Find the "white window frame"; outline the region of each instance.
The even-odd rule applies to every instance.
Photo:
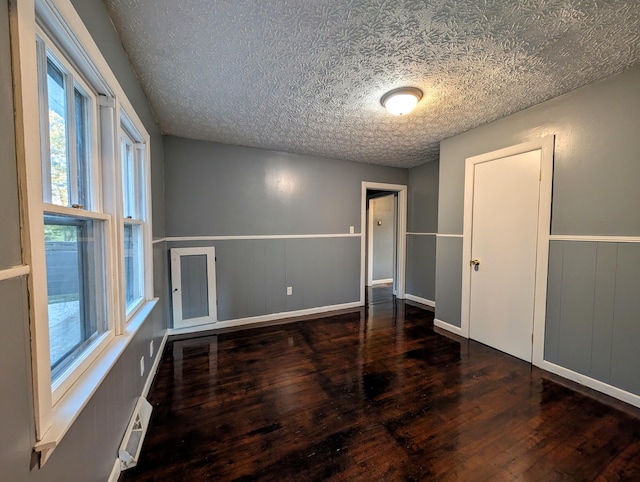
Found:
[[[86,91],[89,102],[89,146],[90,159],[88,163],[90,188],[89,198],[85,200],[92,209],[74,208],[42,201],[42,214],[54,214],[81,219],[103,221],[102,238],[104,249],[103,258],[105,270],[113,263],[109,255],[112,238],[112,215],[102,212],[101,188],[100,183],[98,145],[102,137],[99,133],[96,110],[98,97],[94,90],[83,81],[81,76],[41,28],[37,28],[37,60],[40,67],[39,76],[47,77],[46,65],[49,58],[60,68],[65,76],[65,90],[67,90],[67,102],[73,93],[74,84],[78,83],[82,90]],[[116,317],[111,303],[105,302],[107,323],[105,331],[92,343],[86,347],[76,360],[63,370],[56,380],[52,380],[50,372],[48,377],[52,393],[52,402],[54,406],[86,370],[114,337],[114,321]],[[43,172],[50,166],[49,153],[49,138],[43,131],[41,136]],[[69,176],[77,175],[77,160],[73,147],[66,153],[70,158]],[[48,316],[47,318],[47,330],[40,328],[36,333],[42,340],[42,345],[49,345]],[[48,110],[45,106],[44,102],[40,102],[41,127],[48,122]],[[50,191],[50,180],[42,179],[43,190]],[[72,187],[69,193],[70,204],[77,200]],[[105,283],[107,301],[112,290],[111,284]],[[39,97],[43,97],[46,90],[39,82]],[[75,134],[74,121],[71,121],[69,138]],[[71,93],[66,89],[71,88]]]
[[[89,100],[87,116],[89,123],[89,135],[92,140],[100,137],[97,120],[99,114],[96,110],[98,96],[66,58],[57,46],[49,38],[42,28],[37,27],[36,34],[38,39],[37,52],[39,67],[45,73],[47,68],[46,62],[48,58],[52,57],[53,63],[65,73],[71,75],[71,83],[67,79],[64,86],[74,88],[76,83]],[[89,204],[83,207],[88,210],[95,211],[102,211],[102,192],[97,162],[90,162],[87,182],[93,187],[89,199],[84,201]],[[41,142],[42,146],[42,166],[48,173],[47,179],[43,179],[43,189],[48,190],[48,197],[51,198],[50,170],[51,166],[48,158],[50,149],[49,136],[43,136]],[[71,163],[70,175],[77,174],[78,166],[76,152],[72,150],[68,153]],[[89,146],[88,155],[94,159],[98,159],[98,143],[93,143]],[[76,186],[72,186],[69,195],[71,200],[70,205],[74,202],[72,197],[77,197]],[[47,87],[39,86],[38,97],[43,97]],[[75,134],[75,116],[72,116],[73,128],[73,134]],[[49,113],[41,111],[40,115],[45,118]],[[45,203],[54,206],[59,206],[48,202],[44,199]],[[73,92],[69,91],[67,95],[72,96]],[[68,99],[69,105],[72,105],[70,97]],[[40,108],[45,108],[43,103]],[[41,47],[44,51],[40,51]]]
[[[158,302],[153,296],[150,183],[150,139],[148,134],[113,73],[69,0],[17,0],[10,10],[10,26],[12,33],[12,56],[16,118],[16,144],[20,189],[24,262],[31,268],[27,279],[30,302],[30,323],[36,452],[40,454],[40,467],[45,463]],[[44,212],[97,220],[104,223],[104,255],[106,279],[108,330],[73,365],[73,369],[52,386],[51,379],[44,223]],[[94,95],[95,120],[93,127],[97,142],[92,153],[100,159],[96,168],[90,170],[93,198],[88,209],[66,207],[43,202],[43,157],[38,78],[38,57],[35,39],[39,36],[45,39],[46,46],[73,76],[83,90]],[[144,300],[128,320],[125,313],[123,224],[121,184],[120,133],[122,111],[140,136],[144,149],[145,183]]]
[[[153,264],[152,253],[151,206],[151,201],[150,157],[148,151],[148,135],[143,134],[124,108],[120,108],[120,139],[126,137],[132,144],[134,150],[135,162],[139,164],[133,184],[142,190],[138,193],[136,218],[130,219],[124,218],[124,208],[122,209],[123,219],[121,224],[123,245],[124,243],[124,223],[139,225],[142,232],[142,272],[143,276],[142,285],[143,298],[127,310],[126,303],[126,291],[125,292],[125,317],[128,323],[144,303],[147,300],[153,297],[153,273],[150,268]],[[124,251],[122,257],[122,282],[123,290],[127,290],[124,277]],[[119,166],[122,171],[123,160],[120,159]],[[122,181],[122,172],[119,177]],[[122,153],[121,148],[117,152]]]

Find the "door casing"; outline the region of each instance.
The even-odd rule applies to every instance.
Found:
[[[171,282],[173,313],[173,328],[183,328],[218,322],[217,321],[216,284],[215,267],[215,247],[209,247],[173,248],[170,251],[171,263]],[[207,289],[209,312],[208,316],[195,318],[183,319],[182,298],[182,281],[181,264],[180,260],[181,256],[189,256],[191,255],[206,255],[207,271]]]
[[[469,339],[470,315],[471,271],[469,263],[472,255],[473,194],[474,184],[474,171],[477,164],[536,150],[541,150],[540,168],[540,194],[539,201],[536,264],[536,273],[533,322],[533,342],[532,361],[533,365],[539,365],[543,362],[544,354],[544,335],[546,308],[547,284],[552,188],[554,136],[551,135],[529,142],[465,159],[464,216],[462,258],[462,280],[461,335]]]
[[[396,237],[397,241],[396,246],[396,268],[394,276],[394,282],[395,294],[397,298],[402,299],[406,298],[405,289],[406,249],[407,201],[407,185],[392,184],[363,181],[361,195],[361,262],[360,285],[360,302],[363,306],[365,302],[365,292],[366,280],[365,276],[366,256],[366,235],[368,223],[366,204],[367,189],[388,191],[397,193]]]

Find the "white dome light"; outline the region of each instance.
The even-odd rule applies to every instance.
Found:
[[[416,105],[422,96],[422,91],[413,87],[404,87],[392,90],[383,95],[381,99],[381,103],[392,115],[403,115],[409,113]]]

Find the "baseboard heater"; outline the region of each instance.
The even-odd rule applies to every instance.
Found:
[[[152,405],[143,397],[139,397],[119,450],[120,469],[123,471],[137,465],[152,411]]]

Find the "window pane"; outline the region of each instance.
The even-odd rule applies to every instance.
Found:
[[[123,173],[123,205],[124,217],[137,219],[137,213],[135,200],[136,192],[136,187],[135,183],[136,179],[136,166],[135,161],[134,148],[131,142],[127,138],[123,138],[122,147]]]
[[[88,99],[76,88],[74,91],[74,97],[76,144],[77,180],[77,203],[83,206],[87,209],[89,208],[89,196],[88,187],[89,189],[88,174],[88,122]]]
[[[143,262],[142,239],[142,226],[135,224],[125,224],[124,228],[125,274],[126,302],[127,312],[139,302],[143,297]]]
[[[69,205],[69,173],[67,141],[68,128],[67,123],[65,84],[64,74],[47,58],[47,79],[50,157],[51,181],[51,199],[46,201],[56,204],[65,206]]]
[[[45,184],[43,188],[44,201],[58,205],[69,206],[76,204],[89,209],[89,160],[88,149],[90,144],[89,115],[89,97],[83,93],[81,87],[73,87],[73,91],[69,92],[73,85],[72,75],[64,71],[51,58],[47,56],[47,74],[46,78],[49,146],[49,153],[45,153],[44,160],[50,164],[44,166],[43,177]]]
[[[47,274],[49,325],[50,337],[50,359],[53,381],[84,351],[84,349],[97,337],[106,330],[105,293],[102,232],[103,228],[101,221],[77,219],[61,216],[45,215],[45,247]]]

